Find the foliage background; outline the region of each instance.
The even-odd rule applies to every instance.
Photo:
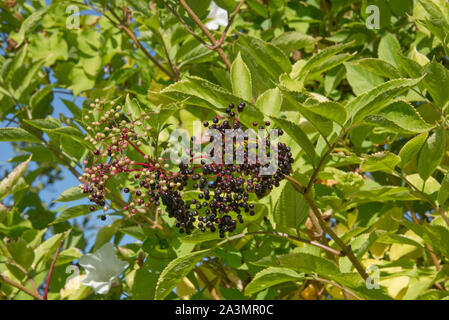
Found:
[[[166,1],[171,10],[161,1],[24,1],[6,0],[1,3],[0,135],[3,179],[0,185],[0,297],[4,299],[29,299],[42,297],[57,245],[64,240],[50,283],[49,299],[443,299],[448,297],[449,230],[446,215],[449,194],[447,124],[449,85],[448,57],[449,7],[447,0],[331,1],[246,0],[226,34],[222,46],[212,51],[202,43],[210,41],[177,0]],[[191,131],[191,121],[209,119],[222,112],[226,104],[244,99],[255,108],[248,121],[270,118],[286,131],[285,141],[293,148],[295,159],[293,178],[259,202],[257,216],[247,222],[245,231],[253,234],[220,242],[211,235],[180,236],[172,227],[173,221],[161,216],[162,229],[154,229],[137,219],[125,218],[116,205],[104,223],[97,218],[101,212],[90,213],[76,186],[83,159],[94,146],[84,140],[87,128],[82,117],[94,99],[110,100],[125,96],[127,107],[137,102],[144,111],[161,112],[153,137],[163,147],[171,129],[181,127]],[[110,240],[118,247],[119,258],[130,262],[120,285],[105,296],[96,295],[87,287],[68,289],[66,268],[87,252],[93,252]],[[374,2],[380,9],[381,29],[366,29],[366,7]],[[380,288],[369,290],[365,284],[365,267],[379,266]],[[210,1],[186,1],[204,23],[207,17]],[[67,28],[67,21],[73,21],[65,9],[76,4],[82,12],[79,28]],[[344,258],[297,240],[308,239],[345,253]],[[232,0],[215,1],[231,15],[239,2]],[[217,41],[223,33],[224,27],[210,33]],[[175,17],[174,12],[184,20],[185,26]],[[277,231],[292,237],[274,236]],[[186,26],[195,32],[196,38],[186,30]]]

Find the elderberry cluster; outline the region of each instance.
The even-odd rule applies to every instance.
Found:
[[[218,232],[221,238],[225,233],[234,231],[239,223],[243,223],[246,216],[255,216],[254,200],[265,196],[284,179],[284,175],[290,174],[293,160],[290,148],[283,143],[276,142],[274,162],[264,162],[251,155],[263,148],[261,152],[267,157],[272,155],[272,151],[270,138],[274,131],[278,137],[284,135],[281,129],[271,129],[271,124],[268,120],[259,126],[256,122],[252,125],[265,134],[255,139],[246,136],[240,140],[232,140],[233,160],[239,147],[243,153],[243,163],[226,163],[224,154],[216,161],[214,149],[207,153],[195,154],[192,148],[188,150],[188,157],[175,167],[169,165],[166,159],[160,158],[153,160],[142,151],[141,146],[151,143],[147,133],[151,129],[148,125],[148,115],[133,121],[129,119],[129,114],[123,113],[120,106],[111,108],[106,112],[102,100],[91,106],[96,110],[102,110],[103,116],[98,120],[92,122],[98,132],[88,140],[99,146],[85,163],[86,167],[80,180],[84,182],[80,187],[84,193],[90,193],[89,200],[107,210],[105,198],[106,185],[111,178],[122,173],[131,174],[132,187],[123,189],[124,194],[129,194],[129,202],[122,209],[132,215],[147,208],[168,212],[168,217],[176,219],[176,226],[180,232],[189,234],[195,229],[202,231]],[[205,121],[202,126],[220,133],[219,136],[210,136],[208,141],[219,143],[224,151],[226,144],[226,130],[231,129],[246,129],[240,121],[240,116],[246,107],[244,102],[236,106],[230,103],[225,116],[216,116],[211,122]],[[132,160],[129,155],[130,148],[141,154],[143,160]],[[271,174],[263,173],[263,169],[275,165]],[[203,143],[199,137],[192,137],[192,143]],[[96,210],[92,205],[91,210]]]

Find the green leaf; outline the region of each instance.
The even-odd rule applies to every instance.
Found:
[[[78,259],[81,258],[82,254],[80,250],[77,248],[70,248],[60,252],[57,258],[55,265],[57,266],[66,264]]]
[[[362,67],[379,76],[391,79],[401,78],[403,76],[400,72],[396,67],[389,63],[380,59],[372,58],[365,58],[351,63],[353,64]]]
[[[52,258],[58,246],[60,241],[64,240],[69,234],[72,230],[68,230],[67,232],[61,233],[56,234],[39,245],[34,251],[35,255],[34,260],[32,265],[35,270],[41,270],[41,268],[45,266],[46,262]]]
[[[139,104],[135,98],[133,99],[130,98],[129,94],[127,94],[124,107],[124,111],[131,119],[132,120],[137,120],[142,114],[142,110]]]
[[[423,68],[415,61],[409,58],[402,55],[398,55],[398,67],[402,72],[406,73],[412,78],[418,78],[422,76],[423,74]]]
[[[20,238],[15,241],[13,240],[8,243],[7,246],[9,252],[14,261],[25,269],[29,269],[34,259],[34,253],[33,249],[29,247],[24,239]]]
[[[88,195],[84,194],[82,190],[78,187],[72,187],[62,192],[60,195],[54,202],[66,202],[78,200],[83,198],[87,196]]]
[[[60,122],[52,117],[47,117],[49,118],[43,119],[24,120],[24,122],[36,128],[41,130],[48,129],[52,130],[53,129],[60,128],[61,126]]]
[[[159,93],[150,92],[150,96],[154,98],[160,96],[170,99],[170,103],[175,102],[185,101],[184,103],[209,109],[223,113],[230,103],[238,104],[241,100],[241,99],[224,90],[223,88],[205,80],[197,77],[188,77],[188,79],[180,81],[166,88]],[[240,114],[240,121],[251,129],[253,121],[262,123],[264,119],[264,115],[249,101],[246,101],[245,111]]]
[[[39,143],[40,141],[38,138],[21,128],[9,127],[5,127],[7,128],[0,128],[0,141],[7,141],[11,142],[13,141],[30,142]]]
[[[418,171],[421,178],[425,180],[432,175],[440,163],[445,153],[446,147],[446,133],[444,127],[440,127],[428,138],[421,151],[418,160]]]
[[[325,101],[327,102],[322,102],[318,104],[309,106],[305,106],[307,110],[337,123],[341,126],[343,126],[347,118],[347,115],[346,111],[342,105],[336,102],[330,101]]]
[[[189,235],[179,238],[182,242],[189,243],[194,243],[196,244],[209,241],[219,240],[222,238],[220,238],[218,233],[206,232],[202,232],[198,230],[196,230]]]
[[[25,35],[33,34],[33,31],[42,19],[45,14],[53,7],[52,5],[44,6],[40,9],[35,11],[26,18],[21,24],[20,29],[17,35],[17,46],[21,45],[25,39]]]
[[[262,113],[272,116],[276,116],[280,113],[282,102],[282,97],[279,88],[272,88],[274,89],[269,89],[259,96],[257,100],[256,105]]]
[[[449,72],[443,65],[439,63],[434,60],[426,66],[425,71],[426,76],[424,77],[423,82],[426,89],[427,89],[434,100],[435,104],[440,108],[442,108],[446,105],[449,100],[449,90],[446,89],[449,87]]]
[[[262,266],[270,266],[288,268],[294,270],[298,272],[303,272],[309,274],[313,274],[315,273],[322,276],[329,277],[335,276],[340,274],[340,271],[337,266],[330,261],[322,257],[305,253],[298,252],[294,252],[276,257],[275,261],[270,261],[266,258],[265,258],[254,263],[254,264]]]
[[[303,279],[303,276],[292,270],[287,268],[270,267],[270,268],[265,269],[255,275],[251,282],[245,287],[245,295],[249,296],[255,293],[266,289],[279,284],[292,281],[293,282],[299,281]]]
[[[379,152],[368,156],[363,162],[361,166],[361,169],[366,172],[371,172],[382,171],[388,173],[392,173],[401,160],[398,156],[390,152]]]
[[[439,251],[447,258],[449,258],[449,231],[446,227],[435,225],[424,225],[424,229],[425,233],[424,237],[429,239],[433,249]]]
[[[310,122],[316,129],[319,132],[326,137],[333,131],[333,124],[331,120],[317,112],[314,112],[314,107],[307,107],[299,102],[295,98],[295,92],[288,92],[283,89],[283,95],[286,101]]]
[[[426,66],[430,61],[426,56],[422,54],[417,50],[416,46],[414,47],[413,48],[411,58],[415,61],[421,66]]]
[[[403,101],[397,101],[386,107],[375,115],[370,115],[364,120],[375,125],[391,129],[398,132],[413,133],[420,133],[431,130],[433,126],[425,122],[413,106]]]
[[[79,206],[74,206],[64,210],[57,218],[56,220],[51,223],[51,225],[52,225],[66,221],[72,218],[73,218],[85,215],[92,213],[89,209],[91,205],[77,205]],[[98,210],[98,207],[95,207],[96,210]]]
[[[237,4],[235,0],[216,0],[215,3],[220,7],[228,11],[228,13],[232,13],[234,10]]]
[[[443,206],[449,197],[449,173],[447,173],[443,179],[443,180],[441,184],[441,188],[438,193],[437,199],[440,206]]]
[[[384,83],[383,79],[378,75],[367,69],[355,64],[349,63],[345,63],[344,65],[346,69],[347,73],[347,79],[354,93],[358,96],[369,90],[370,90],[379,85]]]
[[[356,123],[360,120],[371,114],[375,114],[382,110],[393,99],[408,89],[418,84],[421,80],[421,78],[417,79],[400,79],[392,80],[380,85],[373,89],[363,94],[352,100],[347,104],[346,109],[352,117],[352,123]]]
[[[284,186],[280,195],[274,206],[273,214],[275,222],[277,227],[288,228],[298,228],[300,224],[304,222],[308,215],[309,210],[309,206],[306,201],[304,197],[293,188],[292,184],[287,182]]]
[[[27,169],[28,165],[31,160],[31,156],[30,156],[27,161],[26,161],[15,167],[13,171],[5,178],[0,182],[0,200],[4,198],[12,192],[15,190],[13,189],[15,185]]]
[[[186,0],[187,3],[190,8],[194,11],[197,16],[201,17],[205,15],[210,5],[211,0],[198,1],[196,0]]]
[[[399,42],[398,41],[392,34],[388,33],[388,34],[384,36],[381,40],[379,44],[378,53],[379,58],[389,63],[394,66],[398,66],[398,57],[401,53],[401,47]]]
[[[142,269],[136,271],[133,282],[132,291],[132,300],[153,300],[154,298],[155,290],[158,278],[158,274]]]
[[[211,249],[207,249],[205,250],[197,251],[177,258],[169,263],[163,271],[160,276],[156,287],[155,300],[161,300],[171,293],[172,291],[183,278],[209,253],[210,253]]]
[[[268,18],[268,11],[266,7],[261,3],[255,0],[247,0],[248,6],[257,14],[262,17],[266,19]]]
[[[291,69],[291,64],[287,56],[277,47],[260,39],[240,33],[238,38],[236,50],[239,50],[244,61],[250,70],[252,79],[253,92],[254,96],[259,96],[260,94],[268,89],[273,88],[278,81],[280,75],[284,73],[289,73]]]
[[[240,52],[239,52],[231,67],[231,79],[233,94],[250,102],[252,98],[252,85],[251,74],[248,68],[242,59]]]
[[[281,49],[284,53],[288,55],[294,50],[298,50],[305,49],[309,52],[313,50],[314,47],[318,40],[310,36],[300,32],[294,31],[290,31],[288,32],[284,32],[279,36],[272,40],[271,43]]]
[[[418,154],[425,142],[428,136],[428,132],[425,132],[421,134],[408,141],[402,148],[399,153],[399,157],[401,158],[401,167],[403,167],[411,161],[416,154]]]
[[[47,85],[32,95],[30,101],[30,105],[32,109],[38,108],[37,107],[42,100],[50,94],[51,94],[52,90],[55,86],[56,85]]]
[[[299,126],[288,120],[283,119],[274,117],[271,117],[278,125],[281,128],[304,150],[313,163],[317,155],[314,147],[309,139]]]
[[[334,46],[328,47],[324,49],[317,54],[310,58],[302,68],[298,76],[298,80],[304,81],[309,73],[317,73],[324,72],[326,68],[319,68],[319,66],[326,62],[326,61],[334,56],[338,53],[352,46],[354,42],[350,42],[345,44],[339,44]],[[331,66],[335,68],[335,65]],[[326,69],[329,70],[329,68]]]

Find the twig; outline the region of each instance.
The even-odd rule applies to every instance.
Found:
[[[190,16],[200,28],[206,36],[211,42],[213,46],[217,46],[217,42],[214,37],[208,29],[202,22],[198,16],[195,13],[188,5],[185,0],[178,0],[181,2],[180,3]],[[225,54],[222,48],[218,47],[215,49],[222,59],[226,65],[228,69],[231,69],[231,63]]]
[[[234,20],[234,19],[240,10],[245,1],[246,0],[242,0],[238,5],[232,14],[228,21],[228,23],[223,32],[218,42],[217,41],[215,45],[209,47],[209,49],[214,50],[220,47],[223,43],[227,33]]]
[[[254,235],[262,234],[264,235],[275,236],[289,239],[305,243],[312,245],[338,256],[344,256],[344,253],[341,252],[320,243],[299,237],[294,236],[279,232],[259,231],[254,231],[256,232],[251,232],[239,234],[230,237],[224,240],[218,244],[218,246],[224,243],[247,236]]]
[[[176,82],[179,81],[180,78],[179,71],[176,67],[172,62],[166,45],[162,35],[158,30],[157,33],[161,40],[162,47],[166,56],[168,62],[172,71],[174,77],[174,81]]]
[[[175,76],[176,75],[172,74],[155,59],[142,44],[137,38],[135,34],[129,27],[124,24],[118,16],[112,9],[108,7],[108,8],[111,13],[117,20],[121,22],[120,24],[115,23],[114,26],[121,30],[124,30],[132,40],[137,47],[144,53],[146,57],[150,59],[158,68],[166,74],[173,80],[174,80]]]
[[[44,293],[43,300],[47,300],[48,293],[53,271],[54,270],[56,261],[62,246],[64,240],[62,240],[60,241],[54,256],[52,263],[50,267],[49,273],[46,281],[46,285]]]
[[[363,267],[354,254],[350,246],[346,246],[344,242],[339,238],[327,224],[324,220],[320,211],[317,207],[315,203],[310,194],[312,188],[316,178],[325,162],[330,154],[340,141],[348,132],[354,128],[354,125],[345,130],[339,135],[331,146],[321,158],[317,166],[314,170],[309,181],[307,186],[305,188],[298,182],[293,178],[289,176],[288,180],[293,183],[295,190],[302,194],[305,198],[311,208],[313,213],[318,220],[319,223],[322,228],[337,244],[343,251],[348,258],[354,266],[363,279],[367,280],[368,275]]]
[[[17,263],[13,261],[7,261],[6,263],[11,265],[17,268],[27,276],[27,281],[29,280],[31,283],[36,294],[38,294],[38,292],[36,284],[34,280],[30,275],[26,269]]]
[[[153,62],[153,64],[166,74],[172,79],[174,79],[174,75],[173,75],[165,68],[151,55],[137,38],[134,32],[127,27],[124,23],[123,19],[121,19],[109,6],[108,8],[112,15],[116,18],[118,22],[117,22],[112,19],[101,10],[94,6],[88,4],[75,1],[69,1],[73,3],[86,6],[99,13],[110,21],[114,26],[120,30],[124,30],[127,34],[132,40],[135,44],[145,55],[148,58]]]
[[[21,284],[14,281],[0,274],[0,280],[5,282],[10,285],[24,292],[38,300],[43,300],[43,297],[38,294],[27,288]]]
[[[319,222],[324,231],[332,238],[343,251],[348,258],[365,281],[369,277],[364,268],[358,260],[354,254],[350,246],[346,246],[344,242],[339,238],[327,224],[323,219],[321,213],[315,204],[309,193],[303,195],[305,198]]]
[[[310,280],[315,280],[324,283],[329,284],[338,288],[344,292],[352,296],[356,299],[359,300],[364,300],[358,296],[353,292],[347,288],[335,282],[319,277],[305,277]]]

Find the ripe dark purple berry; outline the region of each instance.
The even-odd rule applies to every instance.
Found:
[[[175,219],[175,224],[180,233],[190,234],[196,227],[202,232],[208,231],[220,233],[220,237],[224,237],[226,233],[235,231],[237,224],[244,222],[244,216],[255,215],[255,206],[252,200],[266,196],[273,188],[279,186],[285,175],[291,174],[293,159],[291,149],[283,143],[278,143],[278,168],[272,175],[260,176],[259,171],[264,165],[258,162],[251,164],[247,162],[222,165],[201,158],[201,167],[192,160],[199,156],[192,150],[188,151],[190,158],[184,159],[177,170],[171,171],[162,159],[152,159],[148,156],[144,156],[144,162],[130,159],[125,149],[133,145],[140,145],[138,140],[139,136],[129,124],[116,126],[114,138],[102,141],[110,157],[104,163],[97,163],[103,159],[86,159],[85,165],[91,164],[91,168],[86,166],[83,180],[86,184],[81,186],[82,192],[89,193],[89,200],[99,206],[104,207],[106,203],[105,184],[110,177],[123,172],[133,172],[129,181],[133,184],[133,188],[123,188],[124,193],[132,192],[131,203],[122,207],[127,214],[135,214],[140,210],[154,206],[163,208],[169,217]],[[215,116],[210,126],[208,121],[203,121],[203,126],[218,130],[223,136],[210,136],[210,141],[225,143],[225,131],[230,128],[247,130],[246,126],[240,122],[240,118],[235,118],[234,104],[230,103],[226,110],[229,117]],[[247,139],[244,145],[244,155],[248,157],[250,143]],[[261,133],[266,140],[266,146],[270,146],[269,140],[270,132],[266,131]],[[246,105],[243,101],[236,107],[239,113],[243,112]],[[197,194],[193,200],[188,191],[196,190]],[[205,159],[207,155],[214,156],[213,151],[200,156]],[[101,150],[95,150],[94,154],[102,155]],[[270,121],[264,121],[265,126],[269,127]],[[283,131],[277,128],[278,135],[282,135]],[[90,210],[95,211],[97,207],[91,206]],[[254,127],[258,127],[259,123],[253,122]],[[101,220],[106,219],[106,215],[101,215]],[[192,136],[191,141],[199,140]]]

